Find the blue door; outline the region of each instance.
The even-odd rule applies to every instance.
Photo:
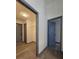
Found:
[[[55,43],[56,45],[55,38],[55,22],[48,21],[48,47],[53,48],[55,48]]]

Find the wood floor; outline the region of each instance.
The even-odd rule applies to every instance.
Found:
[[[61,54],[59,54],[55,53],[55,51],[51,49],[47,48],[39,57],[36,57],[36,47],[35,43],[26,44],[24,43],[17,43],[16,48],[16,59],[63,59]]]

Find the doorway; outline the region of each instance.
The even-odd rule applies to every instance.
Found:
[[[61,51],[62,49],[62,16],[52,19],[48,20],[48,47],[51,48],[56,49],[54,50]]]
[[[16,23],[16,44],[18,42],[22,42],[22,24],[20,24]]]
[[[33,8],[27,2],[24,2],[24,0],[17,0],[18,3],[21,4],[24,7],[24,9],[26,8],[26,9],[29,9],[31,12],[33,12],[36,16],[35,16],[36,18],[35,18],[35,22],[36,24],[31,24],[33,21],[32,22],[29,22],[28,18],[22,18],[22,17],[18,17],[19,19],[22,18],[22,20],[26,20],[26,24],[24,24],[24,30],[26,30],[27,29],[27,31],[24,32],[24,39],[26,44],[27,42],[31,42],[31,39],[35,38],[35,40],[32,40],[33,41],[33,43],[36,43],[36,45],[35,45],[36,47],[35,47],[35,51],[36,51],[36,57],[38,55],[38,12]],[[31,29],[29,29],[34,27],[29,27],[31,25],[31,26],[35,26],[35,28],[33,30]],[[31,35],[34,35],[34,37],[33,38],[30,36],[30,33]],[[29,17],[29,18],[32,18],[31,20],[33,20],[32,16]],[[28,14],[28,12],[23,12]],[[31,34],[32,33],[34,32],[35,34]],[[23,8],[21,8],[19,7],[20,9],[23,9]],[[26,26],[27,28],[25,28]],[[33,30],[35,30],[35,31],[33,31]],[[31,32],[32,30],[33,32]],[[28,33],[26,34],[26,33]],[[24,17],[24,16],[23,16]],[[29,27],[29,28],[28,28]],[[29,34],[28,34],[29,33]],[[25,40],[26,39],[26,40]]]
[[[27,39],[26,35],[28,34],[26,34],[27,28],[26,30],[27,26],[26,28],[26,23],[24,24],[20,23],[16,23],[16,43],[21,43],[22,42],[27,43]]]

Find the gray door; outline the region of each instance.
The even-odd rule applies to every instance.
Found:
[[[56,45],[55,38],[55,23],[50,21],[48,21],[48,47],[55,48],[55,43]]]
[[[16,24],[16,42],[21,42],[22,40],[22,24]]]

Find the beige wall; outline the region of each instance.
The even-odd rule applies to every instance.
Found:
[[[32,34],[33,38],[32,41],[36,42],[36,15],[34,15],[33,19],[35,20],[33,21],[32,22]]]
[[[27,26],[27,43],[29,43],[33,41],[36,42],[36,24],[35,19],[36,21],[36,16],[34,14],[34,17],[31,17],[26,20]]]
[[[25,22],[26,21],[16,18],[16,23],[24,24]]]

